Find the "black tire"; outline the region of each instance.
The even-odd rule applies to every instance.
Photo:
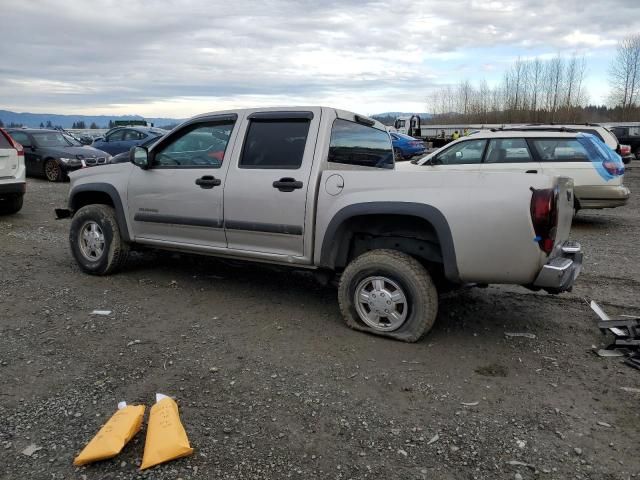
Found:
[[[54,159],[47,159],[44,164],[44,175],[47,180],[51,182],[59,182],[63,181],[65,176],[59,163]]]
[[[401,150],[398,148],[393,148],[394,158],[395,161],[400,161],[404,160],[404,157]]]
[[[427,270],[414,258],[404,253],[395,250],[377,249],[363,254],[351,262],[344,271],[341,277],[338,292],[338,298],[342,314],[350,328],[407,342],[416,342],[431,329],[436,319],[438,307],[438,296],[436,288]],[[395,331],[382,331],[372,328],[363,321],[358,312],[355,303],[356,289],[361,282],[369,277],[378,275],[386,277],[397,283],[402,289],[407,299],[408,311],[405,321]]]
[[[3,199],[5,200],[0,200],[0,215],[7,215],[16,213],[20,211],[23,205],[23,195],[17,195],[19,196],[10,197]]]
[[[78,210],[72,218],[69,237],[71,251],[80,268],[86,273],[96,275],[107,275],[115,272],[125,264],[130,249],[129,244],[123,241],[116,218],[114,209],[109,205],[95,204],[85,206]],[[84,228],[93,224],[98,226],[103,237],[103,247],[100,255],[90,258],[82,251],[87,249],[81,245],[81,234]]]

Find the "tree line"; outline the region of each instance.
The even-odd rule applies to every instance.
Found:
[[[466,80],[454,85],[447,85],[432,91],[427,100],[428,109],[435,114],[428,122],[433,124],[457,122],[472,123],[581,123],[589,121],[615,121],[640,120],[640,35],[632,35],[619,43],[609,70],[610,92],[607,105],[597,106],[589,104],[589,96],[585,87],[586,73],[586,62],[584,57],[573,56],[568,58],[560,56],[546,60],[537,58],[525,60],[519,58],[505,71],[501,80],[497,85],[491,87],[485,79],[476,84]]]

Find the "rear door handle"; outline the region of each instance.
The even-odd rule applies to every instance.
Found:
[[[538,170],[528,170],[524,173],[537,174],[538,172]]]
[[[200,178],[196,179],[195,184],[199,186],[204,189],[210,189],[214,187],[214,186],[218,186],[221,185],[221,180],[209,175],[205,175]]]
[[[273,182],[273,187],[277,189],[282,192],[291,192],[297,189],[301,189],[303,186],[303,182],[295,180],[294,178],[289,177],[285,177]]]

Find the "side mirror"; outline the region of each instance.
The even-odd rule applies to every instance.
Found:
[[[149,169],[149,156],[147,148],[139,146],[131,147],[129,154],[129,158],[132,163],[137,166],[144,170]]]

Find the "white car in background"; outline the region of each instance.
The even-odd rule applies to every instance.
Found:
[[[629,189],[623,185],[624,166],[620,156],[591,134],[552,128],[546,130],[542,128],[514,127],[509,129],[483,130],[450,143],[441,149],[410,163],[397,163],[396,170],[411,170],[428,168],[434,171],[500,171],[568,177],[574,179],[575,209],[612,208],[626,204],[630,195]]]
[[[17,213],[22,208],[24,195],[26,188],[24,153],[23,147],[12,139],[9,133],[0,127],[0,215]]]
[[[586,133],[593,135],[622,157],[623,163],[629,163],[633,157],[630,146],[626,145],[621,145],[615,133],[603,125],[590,123],[582,124],[565,124],[561,125],[555,124],[532,124],[512,127],[521,130],[572,131]],[[504,129],[511,129],[507,125]]]

